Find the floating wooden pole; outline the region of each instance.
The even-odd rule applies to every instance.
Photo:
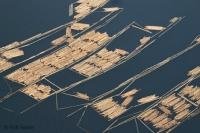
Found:
[[[149,103],[158,99],[159,97],[155,95],[152,95],[145,97],[138,100],[138,101],[140,104],[144,104]]]
[[[88,95],[83,93],[77,92],[75,96],[81,99],[86,100],[88,101],[90,97]]]
[[[122,94],[121,97],[124,98],[132,96],[136,94],[139,90],[135,89],[132,90]]]
[[[76,30],[84,30],[90,27],[90,25],[89,24],[81,23],[74,23],[71,25],[71,29]]]
[[[141,39],[140,40],[141,45],[144,45],[148,43],[151,39],[151,37],[148,37],[146,36]]]
[[[120,8],[118,7],[111,7],[109,8],[103,8],[105,12],[114,12],[120,10]]]
[[[167,29],[165,27],[159,26],[145,26],[144,29],[146,30],[157,31],[161,31]]]

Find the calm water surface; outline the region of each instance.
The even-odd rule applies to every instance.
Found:
[[[161,38],[148,48],[134,58],[125,63],[119,67],[110,71],[105,74],[78,86],[73,89],[83,89],[87,90],[89,94],[95,96],[113,88],[122,82],[146,68],[187,47],[188,45],[200,32],[199,26],[200,22],[199,8],[200,2],[199,0],[153,0],[149,1],[143,0],[112,0],[108,5],[121,7],[125,9],[115,20],[102,29],[107,31],[111,34],[115,33],[134,20],[143,25],[147,24],[151,25],[161,25],[166,24],[171,17],[178,16],[186,16],[185,20],[180,23],[176,27]],[[22,40],[40,32],[44,32],[50,29],[65,23],[71,20],[68,16],[68,6],[73,0],[18,0],[0,0],[0,45],[2,46],[17,40]],[[61,111],[57,112],[55,108],[55,97],[50,97],[49,99],[22,115],[15,113],[11,113],[0,108],[0,133],[80,133],[84,132],[75,126],[79,116],[78,115],[71,119],[66,119],[66,115],[67,111]],[[185,74],[187,71],[200,64],[199,60],[200,54],[200,47],[197,47],[155,72],[147,76],[136,81],[132,86],[142,88],[144,94],[148,94],[153,93],[162,94],[180,82],[187,78]],[[186,122],[173,131],[175,133],[200,133],[199,123],[200,121],[198,116]],[[96,120],[98,116],[96,117],[85,119],[86,124],[85,125],[92,133],[96,133],[100,132],[98,124],[103,126],[104,122]],[[65,85],[68,81],[67,77],[64,71],[50,77],[51,80],[60,84],[60,86]],[[123,133],[121,132],[131,133],[136,132],[134,123],[128,123],[128,124],[111,131],[114,133]],[[26,105],[27,101],[23,101],[23,97],[18,97],[17,102],[12,102],[11,106],[16,108],[20,105]],[[0,88],[2,92],[8,87],[4,80],[0,80]],[[126,44],[131,42],[126,42],[126,36],[122,36],[117,43]],[[47,44],[45,41],[39,43],[43,49]],[[73,103],[73,99],[68,99],[67,103]],[[15,126],[24,127],[16,129]],[[17,87],[14,83],[11,87]],[[148,131],[144,131],[141,133],[148,133]],[[31,49],[27,50],[32,53]],[[15,101],[14,97],[11,101]]]

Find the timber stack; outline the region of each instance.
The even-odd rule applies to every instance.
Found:
[[[76,39],[71,43],[67,46],[55,52],[50,54],[24,66],[24,67],[18,69],[12,73],[6,76],[9,79],[16,82],[27,85],[37,81],[41,80],[41,78],[45,77],[53,73],[69,66],[75,63],[79,60],[87,56],[91,53],[104,45],[110,38],[107,33],[102,33],[94,31],[91,31],[87,33]]]

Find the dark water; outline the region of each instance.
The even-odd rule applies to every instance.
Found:
[[[117,6],[124,8],[124,11],[113,21],[104,28],[100,29],[111,34],[115,33],[134,20],[143,25],[147,24],[151,25],[161,25],[166,24],[171,17],[178,16],[187,16],[184,20],[173,29],[140,54],[119,67],[112,70],[103,75],[93,79],[74,88],[74,90],[86,90],[90,95],[94,97],[102,93],[115,87],[119,84],[146,68],[187,47],[188,45],[200,32],[199,23],[200,25],[199,10],[200,0],[168,0],[164,1],[158,0],[151,1],[139,0],[112,0],[108,5]],[[2,46],[10,42],[18,40],[22,40],[38,33],[43,32],[69,21],[71,19],[67,16],[68,12],[67,7],[73,0],[47,1],[49,0],[18,0],[0,0],[0,43]],[[67,120],[66,115],[69,110],[58,111],[57,113],[55,106],[55,97],[50,97],[49,99],[22,115],[15,113],[11,113],[0,108],[0,133],[74,133],[80,133],[84,131],[76,127],[76,123],[81,113]],[[137,87],[142,89],[142,94],[150,94],[155,93],[160,95],[166,92],[180,82],[186,79],[186,75],[187,71],[200,64],[199,60],[200,54],[200,47],[197,47],[163,67],[157,71],[147,76],[136,81],[131,87]],[[102,126],[107,123],[89,109],[81,124],[93,133],[97,133],[100,132]],[[199,116],[185,122],[185,123],[172,132],[177,133],[186,133],[190,132],[195,133],[199,133]],[[82,77],[71,77],[65,75],[75,75],[71,72],[67,72],[68,70],[63,71],[48,78],[63,87],[72,80],[82,79]],[[28,105],[34,102],[30,99],[24,98],[22,94],[17,94],[2,105],[20,109],[19,107]],[[131,122],[110,132],[114,133],[131,132],[136,132],[134,122]],[[118,39],[118,43],[131,45],[130,36],[122,36]],[[61,97],[63,104],[75,104],[75,102],[80,102],[69,98],[66,99]],[[8,85],[4,82],[0,82],[0,87],[1,91],[5,90]],[[45,49],[47,42],[40,42],[41,47]],[[12,84],[11,88],[19,88],[19,86]],[[31,53],[35,52],[30,49],[27,50]],[[145,130],[140,133],[149,133]],[[14,127],[18,125],[18,129]],[[88,17],[88,21],[91,21]],[[95,114],[91,116],[90,114]]]

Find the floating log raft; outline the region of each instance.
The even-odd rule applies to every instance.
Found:
[[[118,7],[112,7],[110,8],[103,8],[105,12],[114,12],[120,10],[120,8]]]
[[[133,100],[134,98],[130,96],[126,98],[125,99],[121,104],[123,107],[127,107]]]
[[[139,118],[143,119],[151,114],[155,111],[157,110],[153,109],[149,109],[149,110],[142,112],[139,116]]]
[[[199,74],[200,74],[200,66],[197,66],[197,67],[192,70],[191,69],[188,73],[188,76],[195,76]]]
[[[177,125],[178,124],[180,123],[175,120],[172,120],[168,122],[162,126],[163,128],[158,132],[162,132],[163,130],[170,129],[172,127]]]
[[[169,21],[172,23],[178,22],[177,21],[181,18],[178,17],[174,17]]]
[[[85,100],[87,100],[88,101],[90,97],[86,94],[78,92],[77,92],[75,96],[78,98]]]
[[[177,111],[175,110],[177,110],[186,104],[185,100],[182,101],[174,105],[173,110]]]
[[[164,127],[164,124],[168,123],[171,119],[170,119],[166,117],[166,118],[163,119],[157,123],[156,122],[153,126],[157,128],[160,128],[161,131]]]
[[[159,26],[145,26],[144,29],[146,30],[157,31],[161,31],[167,29],[165,27]]]
[[[91,11],[92,13],[92,10],[99,7],[103,5],[108,1],[106,0],[80,0],[76,3],[78,3],[78,6],[75,7],[75,11],[76,15],[75,14],[74,19],[78,19],[83,17],[90,13]]]
[[[177,108],[173,110],[175,111],[174,112],[178,113],[177,114],[191,107],[191,104],[187,103],[185,103],[183,104]]]
[[[7,59],[10,59],[24,55],[24,54],[23,50],[21,50],[17,48],[14,49],[12,49],[4,52],[0,55]]]
[[[158,113],[160,112],[156,110],[153,112],[148,116],[144,118],[144,121],[148,122],[153,120],[153,119],[158,117],[160,114]]]
[[[123,114],[127,109],[123,106],[122,106],[116,102],[111,98],[107,98],[109,99],[105,99],[98,102],[92,105],[92,106],[98,113],[104,117],[109,119],[113,119]]]
[[[79,31],[84,30],[90,27],[90,25],[89,24],[81,23],[74,23],[71,25],[71,29]]]
[[[109,51],[105,48],[104,48],[96,54],[87,59],[80,63],[72,67],[72,69],[85,76],[90,77],[94,75],[103,71],[104,71],[109,68],[115,64],[123,58],[129,53],[125,51],[120,49],[116,49],[115,51]],[[101,38],[103,38],[102,36]],[[95,37],[94,39],[96,39]]]
[[[80,59],[86,56],[100,47],[102,43],[107,41],[111,38],[106,34],[103,33],[92,31],[92,36],[88,36],[90,33],[84,35],[79,38],[76,39],[71,43],[67,46],[59,50],[54,53],[52,53],[45,57],[39,59],[23,67],[18,69],[12,73],[6,76],[8,79],[27,85],[37,81],[41,80],[41,78],[45,77],[57,71],[70,65],[74,63]],[[96,40],[94,41],[93,37],[97,35],[96,34],[100,35],[104,38],[103,42],[102,39]]]
[[[152,95],[145,97],[138,100],[138,103],[143,104],[149,103],[154,101],[158,99],[159,97],[155,95]]]
[[[181,120],[188,116],[190,113],[191,112],[187,109],[181,112],[175,116],[175,120]]]
[[[199,44],[200,42],[200,38],[199,36],[196,40]]]
[[[122,94],[121,97],[124,98],[132,96],[136,94],[139,90],[138,89],[134,89],[132,90]]]
[[[13,63],[9,61],[10,59],[24,55],[24,52],[21,50],[17,48],[13,49],[11,49],[7,47],[7,48],[11,50],[5,50],[5,51],[1,53],[0,58],[0,72],[6,70],[11,67],[14,66],[14,63]],[[15,44],[11,45],[13,47],[14,47],[13,45]]]
[[[109,115],[108,116],[110,120],[111,120],[123,114],[126,110],[124,107],[119,106],[118,108],[117,106],[117,109]]]
[[[177,98],[175,95],[170,95],[170,96],[161,101],[161,104],[165,106],[168,106],[168,103],[172,101]]]
[[[186,119],[189,114],[193,111],[194,107],[191,103],[187,101],[183,98],[176,93],[178,92],[176,92],[172,94],[167,96],[159,101],[155,106],[153,106],[147,110],[146,110],[140,114],[139,114],[138,118],[145,122],[144,123],[144,124],[146,123],[153,131],[158,132],[166,132],[168,131],[175,126],[179,124],[185,119]],[[187,91],[186,88],[184,92],[189,92],[187,88]]]
[[[67,41],[68,43],[72,43],[74,40],[72,33],[71,28],[69,25],[66,29],[66,35]]]
[[[168,115],[171,115],[172,114],[170,110],[165,106],[161,106],[163,105],[159,106],[159,109],[163,112]]]
[[[148,37],[147,36],[143,37],[141,40],[140,38],[140,43],[141,45],[145,45],[146,44],[150,41],[151,37]]]
[[[152,120],[152,123],[155,124],[168,117],[167,116],[164,112],[163,114],[160,114],[159,116]]]
[[[193,86],[186,86],[180,91],[180,95],[181,95],[185,97],[199,105],[200,105],[199,101],[200,99],[200,87],[196,86],[197,87]]]
[[[56,39],[51,42],[52,45],[57,46],[61,45],[67,42],[67,40],[66,36],[62,36]]]
[[[11,62],[10,62],[6,59],[0,57],[0,71],[3,71],[13,66],[14,64]]]
[[[6,51],[12,49],[21,45],[21,43],[19,42],[14,42],[1,48],[0,49],[0,53],[4,51]]]
[[[96,109],[101,108],[102,112],[104,107],[105,110],[106,109],[110,108],[110,106],[104,106],[107,105],[105,104],[110,105],[111,102],[112,104],[113,99],[112,98],[109,98],[102,100],[92,105],[94,106],[91,107],[98,108]],[[112,106],[111,105],[111,107],[112,107]]]
[[[180,97],[177,97],[177,98],[167,104],[168,107],[172,107],[178,103],[182,100]]]
[[[34,84],[32,85],[27,87],[20,91],[23,93],[35,99],[36,100],[40,101],[41,100],[45,99],[50,96],[53,91],[52,90],[50,86],[42,85]]]

